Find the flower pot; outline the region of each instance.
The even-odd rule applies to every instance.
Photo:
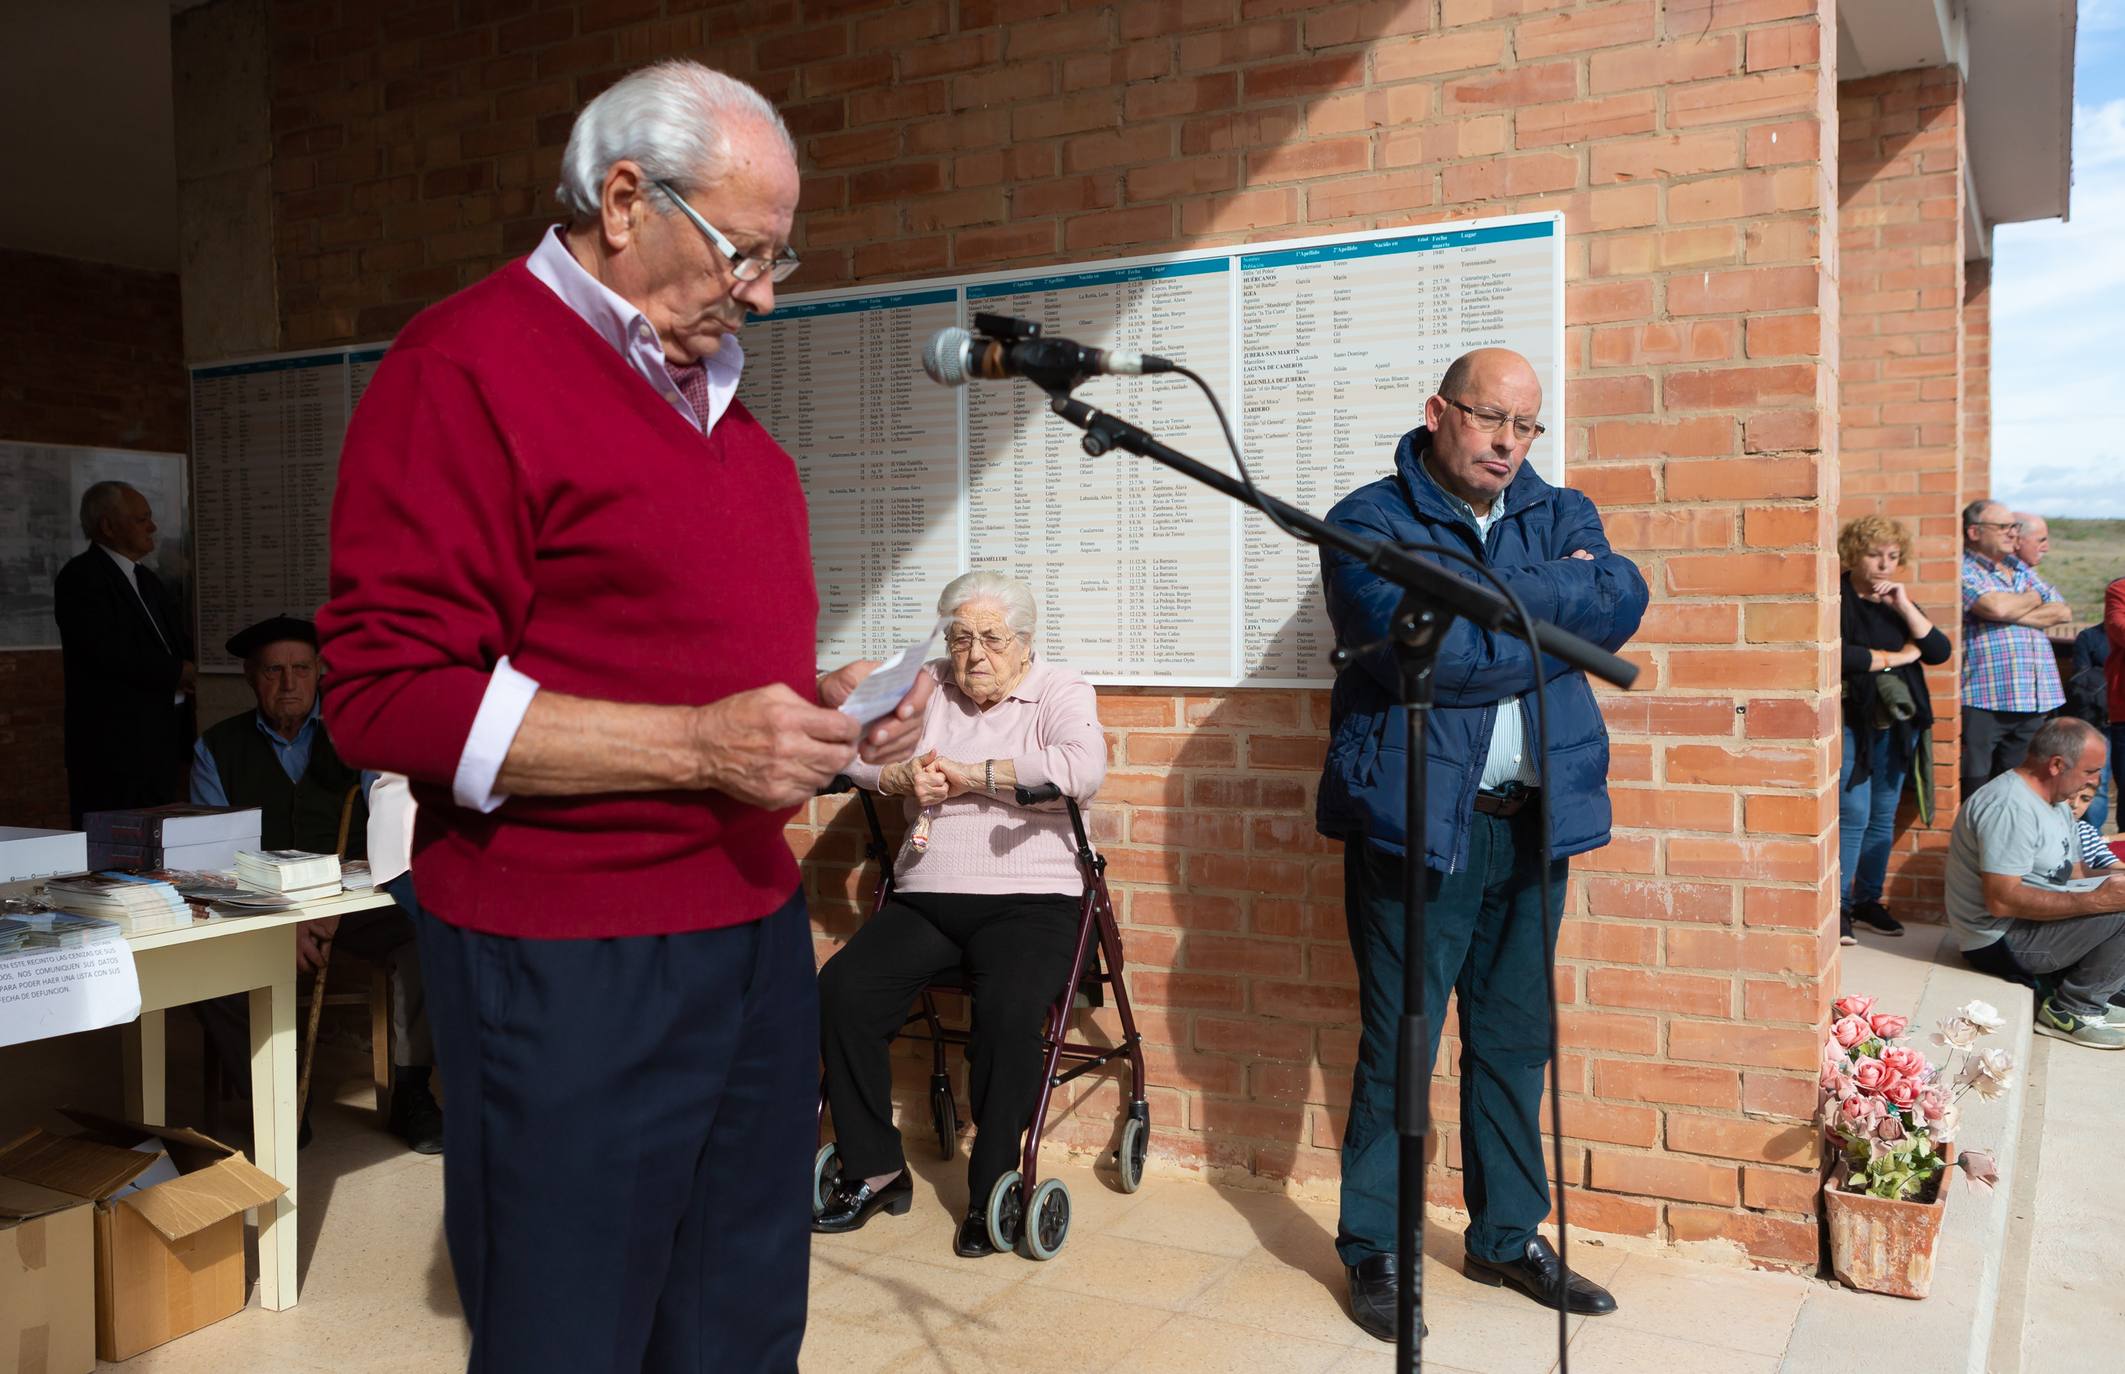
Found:
[[[1833,1272],[1840,1281],[1857,1290],[1915,1299],[1928,1296],[1953,1165],[1953,1147],[1946,1150],[1948,1164],[1935,1185],[1935,1197],[1931,1202],[1889,1200],[1843,1190],[1846,1172],[1841,1164],[1823,1184],[1822,1195],[1830,1238]]]

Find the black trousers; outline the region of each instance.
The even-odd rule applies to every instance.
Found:
[[[976,1137],[969,1159],[970,1205],[984,1206],[996,1181],[1019,1164],[1021,1138],[1037,1101],[1041,1081],[1043,1020],[1069,975],[1079,926],[1080,898],[1055,894],[979,895],[920,893],[895,895],[820,971],[820,1031],[827,1095],[846,1177],[863,1178],[890,1172],[906,1164],[901,1137],[893,1123],[889,1047],[924,985],[940,974],[964,968],[972,994],[969,1087]]]
[[[1962,798],[1967,799],[1974,791],[2002,773],[2021,765],[2035,734],[2054,713],[1993,711],[1966,705],[1961,708],[1961,759],[1959,771]]]
[[[667,936],[535,941],[470,932],[425,913],[416,920],[445,1095],[445,1235],[470,1333],[472,1374],[786,1374],[797,1369],[807,1303],[817,1013],[809,919],[800,892],[767,919],[732,927]]]

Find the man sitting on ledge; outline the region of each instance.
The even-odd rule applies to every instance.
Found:
[[[2053,986],[2035,1011],[2037,1032],[2096,1049],[2125,1049],[2125,1008],[2111,1004],[2125,987],[2125,874],[2092,879],[2083,860],[2070,800],[2100,778],[2108,748],[2100,732],[2077,718],[2059,717],[2038,730],[2021,765],[1984,784],[1964,800],[1954,825],[1947,868],[1946,907],[1966,961],[1984,971],[2032,985],[2041,977]]]

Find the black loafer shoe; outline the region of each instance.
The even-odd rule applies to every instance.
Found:
[[[1389,1254],[1371,1255],[1356,1265],[1347,1266],[1352,1319],[1363,1331],[1382,1341],[1392,1343],[1397,1340],[1397,1307],[1399,1292],[1397,1257]],[[1429,1327],[1420,1322],[1420,1331],[1427,1336]]]
[[[1851,910],[1850,916],[1853,923],[1865,926],[1875,933],[1892,937],[1901,936],[1906,932],[1903,924],[1893,917],[1877,899],[1856,904]]]
[[[912,1178],[904,1168],[894,1179],[875,1191],[860,1179],[842,1181],[836,1184],[825,1206],[813,1221],[812,1228],[815,1233],[842,1233],[861,1229],[880,1209],[896,1216],[905,1214],[912,1208]]]
[[[1538,1235],[1528,1242],[1521,1256],[1511,1261],[1488,1261],[1471,1254],[1464,1254],[1464,1274],[1473,1280],[1492,1286],[1513,1285],[1547,1308],[1556,1309],[1561,1301],[1572,1314],[1603,1315],[1614,1312],[1617,1305],[1611,1294],[1593,1282],[1568,1271],[1548,1241]]]
[[[391,1129],[414,1152],[425,1155],[441,1154],[444,1148],[443,1119],[441,1108],[424,1082],[402,1082],[394,1091],[391,1104]]]
[[[973,1258],[985,1257],[997,1253],[989,1233],[985,1208],[977,1208],[969,1211],[959,1227],[955,1238],[954,1253],[960,1257]]]

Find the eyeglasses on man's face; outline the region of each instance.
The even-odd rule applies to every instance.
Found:
[[[1510,423],[1514,437],[1521,442],[1529,442],[1546,432],[1546,427],[1529,417],[1515,416],[1487,407],[1473,406],[1442,396],[1442,400],[1467,415],[1472,425],[1482,433],[1497,433],[1503,425]]]
[[[756,281],[765,276],[773,283],[782,283],[801,266],[800,259],[788,248],[772,259],[748,255],[740,251],[732,241],[703,217],[666,181],[654,180],[650,183],[657,187],[709,240],[728,262],[733,277],[740,282]]]
[[[2019,532],[2023,527],[2020,521],[1978,521],[1974,523],[1977,527],[2002,529],[2011,532]]]

